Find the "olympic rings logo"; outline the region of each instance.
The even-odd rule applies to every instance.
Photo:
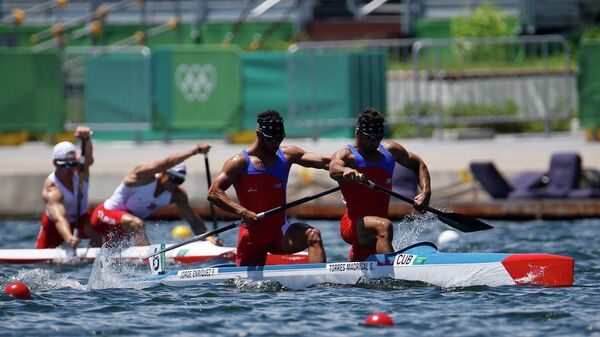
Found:
[[[205,64],[204,66],[197,64],[188,65],[186,64],[179,64],[176,69],[175,74],[175,81],[184,98],[188,102],[192,102],[196,101],[203,102],[207,101],[210,97],[211,92],[213,91],[217,84],[217,72],[215,67],[211,64]]]

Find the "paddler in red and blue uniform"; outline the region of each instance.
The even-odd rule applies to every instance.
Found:
[[[308,152],[296,146],[279,146],[286,136],[283,119],[276,110],[267,110],[258,114],[257,121],[256,140],[251,147],[227,160],[222,169],[211,185],[208,195],[208,200],[224,210],[238,215],[244,222],[240,227],[238,238],[236,262],[238,266],[260,266],[265,264],[268,253],[277,254],[292,254],[308,248],[308,258],[310,263],[326,263],[326,255],[319,230],[305,223],[288,223],[286,212],[282,211],[261,219],[257,218],[258,213],[286,204],[286,188],[291,164],[297,164],[301,166],[327,170],[330,160],[329,156]],[[224,192],[233,185],[235,189],[239,203],[235,202]]]
[[[427,167],[421,158],[394,141],[383,141],[385,119],[375,108],[365,108],[359,116],[355,128],[355,138],[353,143],[334,153],[330,166],[330,176],[340,183],[342,193],[346,206],[346,210],[340,222],[340,230],[342,238],[352,246],[349,253],[349,260],[354,261],[365,261],[370,254],[380,254],[393,252],[392,242],[393,236],[393,229],[392,222],[387,219],[390,195],[381,191],[373,189],[364,184],[360,183],[364,178],[389,189],[392,189],[392,177],[395,164],[400,164],[414,171],[417,177],[421,192],[415,196],[415,209],[422,211],[428,205],[430,198],[430,175]]]

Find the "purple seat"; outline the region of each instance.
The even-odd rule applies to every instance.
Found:
[[[513,188],[509,195],[509,199],[528,199],[535,198],[535,191],[545,185],[545,181],[547,178],[545,173],[537,172],[524,172],[511,179],[510,183]]]
[[[543,198],[567,198],[570,192],[578,188],[581,175],[581,159],[578,153],[568,152],[570,153],[562,153],[554,154],[551,158],[550,166],[548,174],[548,184],[544,188],[538,189],[535,193],[536,197]]]
[[[475,162],[470,164],[471,171],[484,189],[495,199],[506,199],[513,189],[505,178],[500,174],[493,162]]]
[[[540,172],[525,172],[518,175],[509,182],[504,177],[497,169],[493,162],[474,162],[470,164],[471,171],[484,189],[495,199],[518,198],[534,198],[533,189],[541,185],[544,174]]]
[[[600,198],[600,188],[584,188],[580,189],[576,189],[569,192],[568,197],[571,198],[579,198],[583,199],[588,198]]]
[[[392,181],[392,189],[397,192],[405,196],[410,198],[414,198],[418,193],[418,184],[416,175],[413,171],[399,164],[396,164],[394,169]]]

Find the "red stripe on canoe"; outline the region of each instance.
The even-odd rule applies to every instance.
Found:
[[[308,263],[308,254],[290,254],[282,255],[268,254],[266,262],[267,265],[288,264],[304,264]],[[205,262],[216,257],[212,256],[173,256],[174,260],[180,263],[198,263]],[[234,252],[228,252],[217,256],[221,259],[229,261],[235,262],[236,256]]]
[[[568,257],[546,254],[514,254],[504,259],[502,263],[516,284],[532,284],[555,287],[568,286],[573,286],[574,268],[574,259]]]

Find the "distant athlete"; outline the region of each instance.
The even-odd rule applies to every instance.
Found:
[[[257,266],[265,264],[267,253],[278,254],[292,254],[308,248],[309,261],[313,263],[326,262],[326,255],[319,230],[304,223],[289,223],[285,210],[259,220],[256,214],[286,204],[286,191],[289,170],[292,164],[321,169],[327,169],[331,157],[308,152],[296,146],[279,146],[285,137],[284,123],[278,112],[270,109],[259,114],[257,120],[256,141],[251,147],[227,160],[220,173],[212,183],[207,198],[220,208],[238,215],[244,222],[239,231],[236,262],[238,266]],[[239,203],[234,202],[225,192],[233,184]]]
[[[90,214],[87,209],[88,205],[89,167],[94,163],[92,142],[90,138],[91,132],[90,128],[80,125],[75,132],[75,136],[83,142],[85,150],[85,159],[81,168],[75,144],[65,141],[56,144],[53,150],[52,162],[55,169],[46,179],[43,186],[42,194],[46,207],[41,220],[41,227],[36,241],[35,248],[55,248],[65,242],[72,248],[77,248],[81,240],[91,238],[90,246],[101,246],[101,237],[93,232],[90,227]],[[77,222],[79,226],[79,236],[74,236],[74,229]],[[81,179],[81,191],[79,189]],[[81,199],[77,196],[81,193]]]
[[[330,166],[330,176],[340,183],[342,192],[347,208],[340,222],[340,230],[343,240],[352,245],[349,254],[350,261],[364,261],[370,254],[393,253],[392,241],[393,235],[393,229],[391,221],[387,219],[390,196],[383,192],[368,187],[360,182],[363,178],[390,189],[392,188],[392,176],[395,164],[400,164],[412,170],[417,177],[421,192],[415,196],[415,209],[422,211],[428,204],[430,197],[430,175],[427,167],[421,158],[394,141],[382,141],[384,134],[384,117],[376,110],[372,108],[366,108],[358,118],[355,129],[355,138],[353,143],[334,153]]]
[[[91,218],[91,224],[93,229],[104,236],[105,241],[110,245],[119,244],[133,236],[138,245],[150,245],[145,229],[144,220],[156,211],[173,203],[176,205],[182,217],[191,225],[193,232],[197,235],[207,231],[205,224],[189,205],[187,193],[180,185],[186,180],[186,166],[183,160],[200,153],[208,153],[211,145],[201,141],[193,149],[173,154],[163,159],[138,165],[127,175],[108,200],[96,207]],[[213,237],[209,237],[208,240],[216,244],[222,244]]]

